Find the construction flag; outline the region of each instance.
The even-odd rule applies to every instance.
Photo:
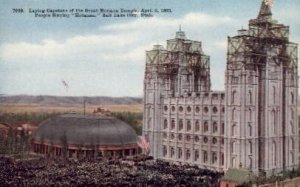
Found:
[[[270,7],[274,6],[273,5],[273,0],[266,0],[264,1],[265,5],[266,5]]]
[[[69,87],[67,82],[64,80],[62,80],[62,83],[65,88],[68,89],[68,87]]]

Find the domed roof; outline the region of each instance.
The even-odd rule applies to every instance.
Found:
[[[100,116],[89,116],[74,114],[66,114],[51,118],[41,123],[34,135],[34,141],[42,142],[52,144],[70,144],[84,146],[89,146],[94,145],[101,146],[112,145],[135,144],[137,143],[137,136],[133,128],[124,122],[112,117]]]

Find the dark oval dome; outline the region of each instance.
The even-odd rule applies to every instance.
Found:
[[[137,143],[137,136],[133,128],[124,122],[115,118],[111,117],[103,116],[87,116],[75,114],[66,114],[51,118],[41,123],[34,135],[34,141],[51,144],[69,144],[87,146],[97,145],[98,146],[112,145],[135,144]]]

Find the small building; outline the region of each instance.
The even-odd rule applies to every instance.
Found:
[[[20,124],[14,127],[17,132],[17,134],[21,134],[21,133],[23,130],[26,135],[30,135],[34,133],[36,131],[37,127],[33,125],[29,124]]]
[[[230,167],[224,176],[221,180],[220,187],[234,187],[243,186],[251,181],[255,181],[255,175],[250,171],[246,169],[239,168],[231,168]]]
[[[104,116],[91,116],[75,114],[65,114],[47,120],[41,123],[39,127],[33,136],[32,148],[35,153],[48,155],[50,156],[74,158],[83,159],[81,158],[95,159],[105,157],[120,157],[138,155],[141,151],[137,144],[138,139],[136,133],[132,127],[124,122],[112,117]]]

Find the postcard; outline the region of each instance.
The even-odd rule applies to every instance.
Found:
[[[300,41],[300,1],[292,0],[92,0],[12,0],[8,1],[2,0],[0,11],[0,186],[197,186],[221,186],[277,184],[288,183],[299,184],[299,131],[298,112],[299,98],[298,45]]]

